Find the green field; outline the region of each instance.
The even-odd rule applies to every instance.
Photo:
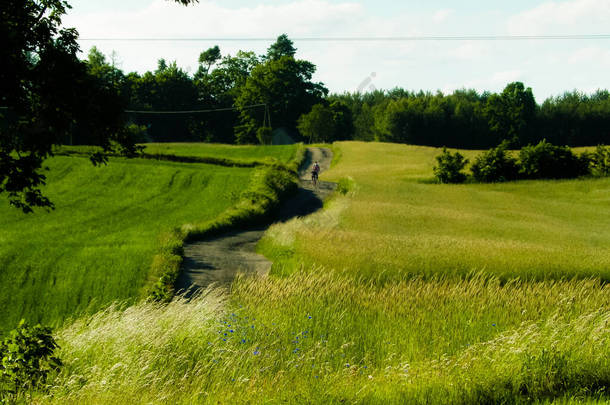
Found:
[[[340,163],[323,177],[334,182],[349,176],[356,183],[355,198],[337,200],[328,211],[338,218],[320,217],[320,224],[310,221],[305,224],[298,222],[274,230],[287,240],[289,253],[309,266],[319,265],[336,270],[345,270],[350,274],[380,280],[399,280],[415,275],[428,276],[441,275],[462,277],[473,272],[497,275],[502,279],[549,279],[598,277],[610,281],[610,178],[555,181],[525,181],[495,184],[440,185],[429,183],[438,149],[377,143],[342,143],[340,147],[343,157]],[[476,156],[477,151],[462,151],[468,157]],[[281,264],[276,266],[277,273],[283,273]]]
[[[249,187],[254,168],[232,168],[213,165],[176,163],[137,159],[132,160],[113,158],[107,166],[95,167],[85,158],[60,156],[49,160],[48,185],[44,191],[57,207],[51,212],[39,211],[29,216],[9,207],[5,199],[0,209],[0,306],[0,332],[13,328],[20,319],[54,325],[83,311],[92,312],[116,300],[132,302],[146,295],[145,287],[152,282],[151,263],[160,246],[163,234],[184,224],[210,221],[238,202],[242,193]],[[286,147],[259,152],[257,148],[250,147],[254,154],[286,159],[295,154],[295,147]],[[224,147],[222,157],[227,158],[243,154],[245,149]]]
[[[337,195],[321,212],[271,227],[259,248],[276,263],[267,278],[240,278],[233,283],[230,294],[214,288],[194,301],[176,300],[167,306],[141,303],[124,310],[115,307],[83,319],[56,331],[65,368],[54,380],[50,395],[38,398],[44,403],[337,403],[493,404],[498,403],[600,403],[610,400],[610,313],[608,209],[610,205],[610,181],[601,179],[454,186],[429,184],[437,149],[399,145],[351,143],[333,145],[340,158],[331,170],[322,174],[322,180],[340,180],[346,195]]]
[[[291,160],[294,156],[294,147],[280,146],[238,146],[218,144],[186,143],[151,143],[145,145],[144,153],[153,154],[196,157],[203,157],[226,158],[246,162],[252,162],[263,161],[271,157],[285,163]]]

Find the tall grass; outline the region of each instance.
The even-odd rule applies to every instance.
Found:
[[[299,272],[285,278],[243,278],[234,284],[230,301],[212,289],[189,303],[178,298],[166,306],[142,303],[124,310],[113,308],[83,319],[57,333],[65,367],[42,402],[71,403],[389,403],[494,403],[505,398],[508,402],[594,395],[609,382],[608,365],[609,342],[607,336],[610,313],[609,290],[595,281],[574,281],[529,283],[516,281],[503,285],[496,279],[475,278],[459,282],[440,279],[433,281],[414,280],[393,285],[380,286],[328,273]]]

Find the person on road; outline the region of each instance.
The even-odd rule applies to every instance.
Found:
[[[319,172],[320,172],[320,167],[317,161],[316,161],[312,167],[312,173],[311,171],[312,178],[312,182],[314,185],[315,186],[317,184]]]

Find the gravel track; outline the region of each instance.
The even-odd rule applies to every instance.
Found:
[[[257,274],[264,277],[270,271],[271,263],[265,257],[255,252],[256,245],[269,226],[265,226],[229,232],[198,242],[184,245],[184,258],[180,274],[176,283],[176,290],[188,296],[212,284],[223,285],[229,285],[238,273]],[[284,202],[274,213],[275,222],[284,222],[292,218],[306,216],[322,208],[324,199],[335,190],[337,184],[329,182],[319,182],[318,186],[314,188],[311,182],[311,168],[316,160],[319,164],[322,172],[329,169],[332,158],[332,152],[326,148],[308,148],[305,162],[299,171],[299,188],[295,195]]]

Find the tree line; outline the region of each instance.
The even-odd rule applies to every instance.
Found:
[[[440,147],[444,146],[469,149],[481,149],[493,147],[508,139],[514,148],[536,143],[544,139],[557,145],[584,146],[610,143],[610,93],[606,90],[599,90],[590,96],[577,91],[567,92],[562,95],[546,99],[541,105],[537,105],[531,88],[518,81],[507,85],[501,93],[479,93],[474,90],[458,90],[450,94],[423,92],[411,92],[398,88],[388,91],[375,91],[364,94],[348,93],[329,97],[331,101],[344,103],[348,107],[353,117],[353,132],[350,140],[396,142]]]
[[[398,88],[392,90],[328,95],[328,90],[323,84],[311,81],[316,68],[311,62],[295,59],[296,49],[287,35],[281,35],[263,56],[250,51],[240,51],[233,55],[222,55],[218,45],[200,53],[198,70],[192,76],[173,63],[160,58],[156,71],[125,74],[111,63],[95,47],[90,51],[87,63],[92,74],[114,87],[121,94],[125,110],[165,111],[182,110],[221,110],[212,112],[175,115],[133,113],[128,115],[128,121],[145,127],[140,141],[192,141],[234,143],[270,143],[272,130],[286,134],[294,141],[329,142],[340,140],[379,141],[474,149],[489,148],[508,139],[515,148],[545,140],[555,144],[577,146],[604,144],[610,139],[610,92],[601,89],[590,95],[575,91],[546,99],[541,105],[536,102],[532,89],[519,82],[509,83],[500,94],[463,89],[449,94],[425,92],[414,92]],[[75,142],[84,143],[87,139],[77,138]]]
[[[295,142],[302,139],[296,128],[299,117],[308,112],[318,103],[323,103],[329,92],[323,84],[311,81],[317,67],[310,62],[295,58],[296,50],[291,40],[285,35],[280,35],[263,56],[250,51],[240,51],[233,55],[222,55],[220,48],[215,46],[202,52],[199,57],[197,70],[192,76],[172,62],[160,58],[156,70],[140,74],[134,72],[126,74],[94,47],[90,51],[86,62],[92,75],[103,81],[119,95],[126,114],[124,119],[142,129],[138,132],[138,141],[145,142],[189,141],[248,144],[271,143],[271,128],[280,129]],[[77,143],[88,143],[87,132],[80,132],[70,142]]]

